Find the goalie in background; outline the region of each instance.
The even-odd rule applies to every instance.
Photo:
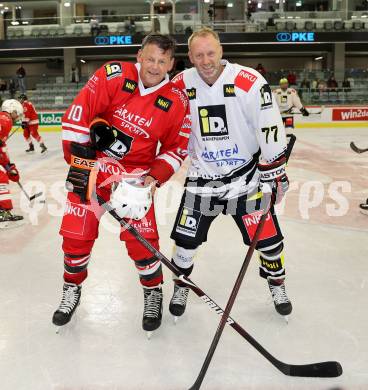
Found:
[[[293,129],[294,127],[294,117],[292,111],[294,107],[300,110],[303,116],[309,116],[309,113],[303,105],[300,99],[296,90],[292,88],[289,88],[289,83],[287,78],[282,78],[279,82],[280,87],[273,91],[274,98],[279,108],[286,131],[288,128]]]

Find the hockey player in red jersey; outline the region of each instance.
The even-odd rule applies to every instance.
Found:
[[[4,101],[1,107],[0,118],[0,227],[7,227],[9,223],[23,219],[23,216],[14,215],[11,211],[13,208],[10,192],[8,186],[10,180],[15,182],[19,182],[19,173],[14,163],[11,163],[7,151],[6,141],[10,131],[14,123],[15,122],[22,117],[23,113],[22,105],[15,99],[10,99]]]
[[[44,153],[47,149],[41,137],[38,132],[39,121],[37,112],[36,111],[34,105],[30,102],[25,94],[21,94],[18,99],[23,107],[24,114],[22,122],[23,135],[29,147],[26,152],[34,152],[34,146],[32,140],[32,138],[36,140],[39,144],[41,149],[41,153]]]
[[[53,316],[53,324],[60,326],[69,322],[80,300],[82,282],[87,278],[87,267],[94,242],[98,235],[99,220],[104,210],[90,197],[88,188],[92,176],[96,176],[96,193],[106,201],[110,199],[117,213],[122,217],[129,218],[131,223],[155,248],[159,248],[154,206],[150,196],[156,188],[164,184],[180,166],[185,157],[190,129],[188,111],[188,101],[184,93],[169,81],[167,73],[172,68],[175,42],[169,37],[158,34],[145,37],[135,63],[115,61],[107,63],[95,72],[67,110],[62,120],[64,156],[70,167],[67,179],[68,187],[73,190],[68,194],[67,207],[62,222],[60,233],[63,237],[64,265],[64,284],[61,304]],[[129,256],[135,263],[144,292],[143,330],[152,331],[160,326],[162,314],[162,270],[159,260],[126,231],[121,231],[120,237],[125,243]],[[111,188],[113,182],[117,183],[115,191]],[[161,147],[157,153],[158,142]]]

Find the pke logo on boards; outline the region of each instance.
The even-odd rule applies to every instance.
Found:
[[[225,105],[215,105],[213,106],[206,106],[198,107],[199,120],[200,124],[200,128],[202,137],[207,137],[211,136],[216,138],[226,136],[228,137],[228,127],[227,122]]]
[[[267,84],[266,84],[262,86],[260,91],[261,97],[261,109],[265,109],[271,107],[272,105],[272,92],[270,86]]]
[[[192,88],[190,89],[186,89],[187,95],[189,100],[193,100],[196,99],[196,88]]]
[[[235,88],[234,84],[224,84],[223,87],[224,97],[235,97]]]
[[[138,85],[136,81],[128,79],[125,79],[122,90],[123,90],[129,93],[133,93],[137,87],[137,85]]]
[[[159,95],[156,100],[154,104],[156,107],[166,112],[168,112],[173,102],[170,100],[164,97]]]
[[[112,63],[109,63],[104,66],[105,68],[107,79],[109,80],[118,76],[121,76],[122,72],[121,64],[116,62]]]
[[[197,232],[201,216],[201,212],[188,208],[184,207],[180,216],[179,220],[177,224],[176,231],[183,234],[191,237],[195,237]]]

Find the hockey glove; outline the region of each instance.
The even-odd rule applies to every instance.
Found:
[[[70,168],[67,176],[66,185],[66,189],[79,195],[80,199],[84,202],[88,201],[90,198],[94,183],[96,170],[94,170],[96,163],[96,152],[91,146],[83,145],[73,142],[70,144],[71,158]]]
[[[28,125],[28,123],[23,121],[21,124],[22,129],[26,129]]]
[[[289,187],[289,181],[285,171],[286,163],[286,159],[287,158],[283,157],[270,164],[265,164],[259,163],[258,168],[260,175],[260,181],[261,191],[264,193],[272,193],[272,202],[277,205],[282,199]]]
[[[133,138],[115,128],[111,127],[108,122],[101,118],[97,118],[90,124],[90,134],[92,145],[98,150],[103,152],[110,157],[119,160],[129,151]]]
[[[19,182],[20,176],[18,171],[14,163],[8,163],[5,167],[9,180],[13,181],[14,182]]]
[[[310,114],[303,106],[300,110],[303,116],[309,116]]]

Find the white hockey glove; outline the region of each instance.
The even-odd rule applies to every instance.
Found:
[[[110,205],[121,218],[125,218],[139,220],[145,216],[149,210],[152,204],[152,200],[151,185],[145,186],[137,184],[131,184],[124,180],[124,181],[119,182],[112,195],[110,201]]]
[[[286,159],[287,158],[283,157],[270,164],[265,164],[259,163],[258,168],[260,175],[260,183],[261,189],[263,193],[272,193],[272,202],[277,205],[282,199],[287,191],[289,187],[289,181],[285,171],[286,165]]]

